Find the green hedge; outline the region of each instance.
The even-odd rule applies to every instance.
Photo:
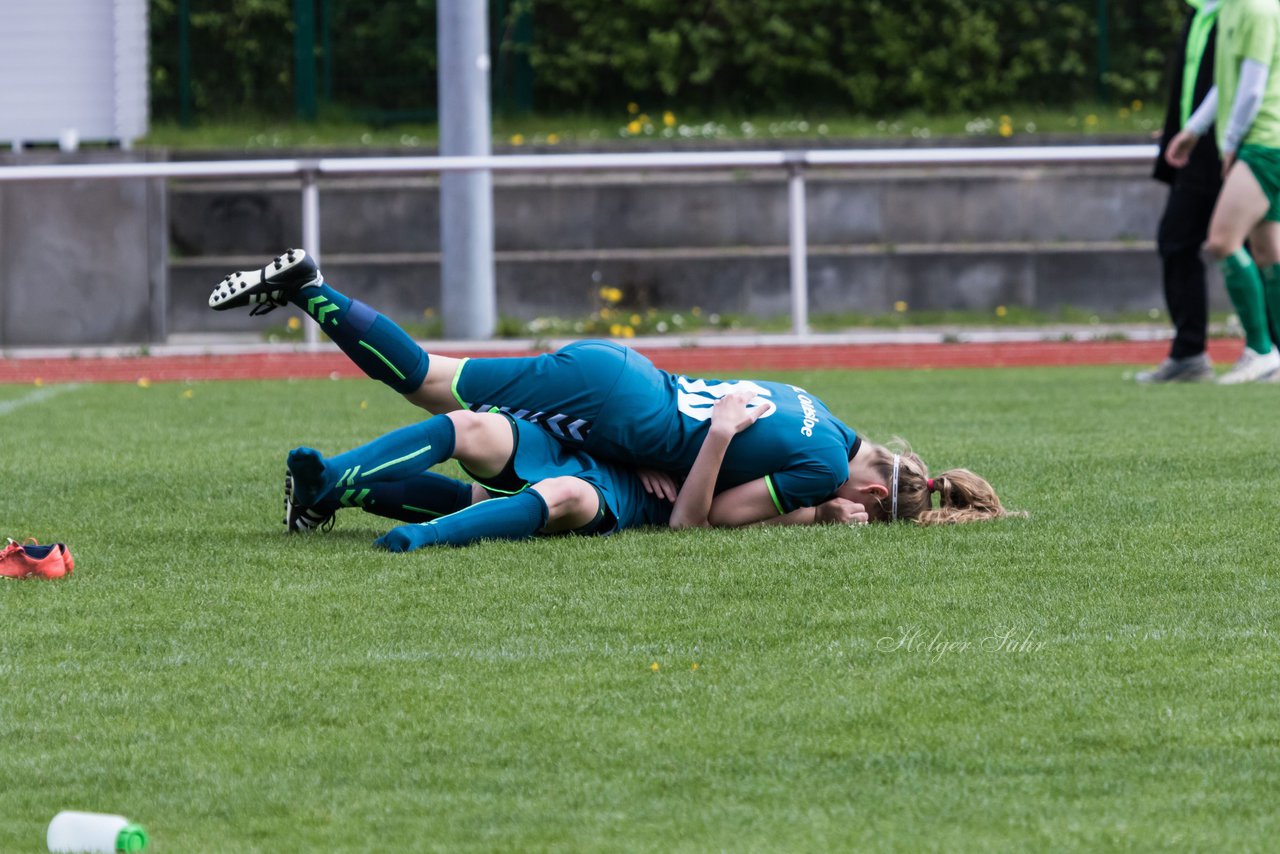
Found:
[[[533,71],[533,106],[542,111],[616,111],[630,101],[679,109],[766,113],[837,109],[872,116],[912,109],[931,111],[978,110],[1017,103],[1070,104],[1098,96],[1100,64],[1107,97],[1118,102],[1157,96],[1185,6],[1182,0],[1108,0],[1109,55],[1098,56],[1097,0],[536,0],[493,0],[494,54],[498,71],[525,61]],[[316,41],[322,100],[354,113],[431,110],[435,99],[435,0],[314,0],[317,20],[330,11],[331,51]],[[196,116],[292,110],[292,0],[191,0],[192,101]],[[153,111],[157,118],[174,118],[178,108],[177,0],[152,0]],[[531,42],[512,39],[516,16],[532,15]],[[495,75],[502,86],[510,85],[508,75]]]

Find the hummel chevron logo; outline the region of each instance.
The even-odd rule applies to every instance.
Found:
[[[358,506],[364,508],[364,501],[370,492],[370,489],[366,488],[361,490],[357,494],[355,489],[346,489],[341,497],[340,501],[344,506],[351,507]]]

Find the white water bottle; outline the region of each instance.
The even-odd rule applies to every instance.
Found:
[[[64,811],[57,814],[50,823],[47,835],[47,842],[50,852],[57,854],[115,854],[119,852],[142,852],[148,843],[145,829],[122,816],[74,811]]]

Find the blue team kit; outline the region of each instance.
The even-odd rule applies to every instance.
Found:
[[[744,387],[756,392],[750,406],[773,404],[773,408],[729,444],[717,483],[717,491],[765,477],[779,513],[826,502],[848,478],[848,464],[861,442],[854,431],[835,418],[819,398],[792,384],[758,381],[723,381],[677,376],[661,370],[639,352],[612,342],[591,340],[573,343],[553,353],[532,357],[497,358],[464,361],[454,381],[454,395],[460,405],[478,411],[498,410],[540,427],[558,440],[600,458],[676,472],[688,472],[701,447],[716,400]]]

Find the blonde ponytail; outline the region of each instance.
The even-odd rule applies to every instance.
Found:
[[[931,479],[923,460],[912,452],[905,441],[894,438],[894,450],[870,443],[873,466],[887,485],[893,482],[893,468],[897,457],[896,517],[900,520],[911,520],[920,525],[957,524],[1014,516],[1026,516],[1026,512],[1010,512],[1005,509],[994,489],[984,478],[966,469],[953,469]],[[889,519],[892,512],[892,500],[895,496],[891,495],[882,500],[882,518]],[[939,506],[934,508],[932,498],[933,492],[939,495]]]

